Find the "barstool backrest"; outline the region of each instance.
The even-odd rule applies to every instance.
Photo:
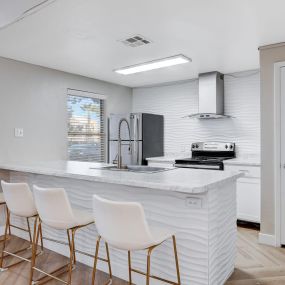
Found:
[[[147,248],[153,241],[145,216],[144,210],[141,204],[136,202],[117,202],[104,199],[94,194],[93,199],[93,209],[95,222],[98,232],[110,245],[119,249],[132,250]]]
[[[11,213],[22,217],[30,217],[38,214],[35,205],[32,193],[28,184],[26,183],[8,183],[4,181],[1,181],[1,185],[3,190],[4,197],[8,208]]]
[[[65,189],[61,188],[45,188],[39,187],[34,185],[33,188],[34,192],[35,202],[40,218],[42,222],[54,228],[59,229],[68,229],[74,227],[75,221],[71,206],[69,200],[65,191]]]

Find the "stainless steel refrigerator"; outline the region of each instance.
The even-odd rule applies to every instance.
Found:
[[[164,154],[164,119],[162,115],[142,113],[132,113],[128,114],[111,114],[109,118],[108,131],[108,162],[113,163],[117,161],[118,155],[118,147],[119,123],[122,118],[126,118],[130,126],[131,140],[131,148],[129,142],[129,135],[127,125],[124,121],[121,126],[122,154],[122,163],[125,165],[146,165],[147,163],[146,158],[150,157],[163,156]]]

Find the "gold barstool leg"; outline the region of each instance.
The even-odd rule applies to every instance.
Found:
[[[109,273],[109,277],[111,281],[112,279],[112,273],[111,264],[109,250],[108,244],[106,241],[105,243],[107,258]]]
[[[73,230],[72,231],[72,237],[73,251],[73,263],[75,266],[76,262],[76,258],[75,245],[75,235],[76,229],[75,229]]]
[[[181,284],[180,275],[179,265],[178,256],[176,241],[176,239],[175,235],[172,236],[173,244],[175,259],[176,266],[177,278],[177,284],[179,285]]]
[[[1,207],[3,205],[4,207],[4,209],[6,213],[6,216],[7,218],[8,210],[6,203],[4,203],[2,204],[0,204]],[[11,232],[10,221],[9,219],[8,235],[11,236]],[[5,241],[4,240],[4,236],[0,241],[1,242]],[[5,220],[5,225],[6,223],[6,218]]]
[[[8,220],[9,225],[8,230],[10,236],[11,234],[11,229],[10,220],[10,216],[9,218],[9,222]],[[6,209],[6,213],[8,213],[8,209],[7,205],[5,205]]]
[[[99,248],[101,237],[102,236],[98,236],[96,243],[95,255],[94,262],[93,270],[92,275],[92,285],[95,285],[96,272],[97,268],[97,264],[98,258]]]
[[[39,221],[39,227],[41,226],[41,222],[40,222],[38,217],[36,217],[34,223],[33,243],[32,248],[32,257],[31,262],[30,275],[30,279],[29,284],[32,285],[33,283],[33,272],[35,264],[36,255],[37,249],[37,243],[38,235],[37,224]]]
[[[41,242],[41,251],[43,252],[44,249],[43,244],[43,237],[42,228],[42,224],[40,224],[39,227]]]
[[[30,225],[28,216],[26,219],[28,228],[29,239],[32,246],[32,238]]]
[[[4,269],[3,268],[4,252],[6,247],[6,243],[8,230],[10,223],[9,224],[10,217],[10,213],[8,209],[9,208],[5,208],[7,209],[6,222],[5,227],[5,231],[3,245],[1,256],[0,264],[0,268],[3,272]]]
[[[151,247],[148,249],[147,260],[147,266],[146,281],[146,285],[149,285],[150,283],[150,272],[151,256],[152,250],[156,247]]]
[[[70,237],[70,233],[68,229],[67,231],[69,244],[70,250],[70,260],[68,276],[68,280],[67,284],[71,284],[72,273],[74,258],[74,233],[75,233],[74,229],[69,230],[71,231],[71,239]]]
[[[132,277],[131,262],[131,253],[132,252],[128,251],[128,262],[129,276],[129,284],[131,285],[132,283]]]
[[[94,259],[94,263],[92,275],[92,285],[95,285],[96,276],[97,264],[99,258],[101,260],[108,263],[109,275],[109,279],[105,284],[105,285],[110,284],[112,284],[112,274],[110,257],[108,244],[109,243],[105,242],[106,252],[107,258],[100,258],[99,255],[99,251],[101,236],[98,236],[96,243],[96,246]]]

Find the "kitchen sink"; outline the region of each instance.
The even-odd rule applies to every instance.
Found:
[[[91,167],[90,169],[98,169],[116,171],[124,171],[142,173],[154,173],[166,171],[174,169],[174,168],[153,167],[149,166],[133,165],[128,165],[121,169],[117,168],[117,166],[110,165],[112,166],[103,166],[98,168],[94,167],[93,168]]]

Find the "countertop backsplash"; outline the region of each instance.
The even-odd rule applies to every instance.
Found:
[[[198,80],[192,80],[158,86],[135,88],[133,91],[133,112],[145,112],[161,114],[165,116],[165,154],[180,153],[189,153],[191,149],[191,143],[198,141],[227,141],[236,143],[237,156],[247,156],[253,154],[259,156],[260,152],[260,75],[258,70],[248,71],[225,75],[225,98],[224,100],[225,114],[234,118],[205,120],[183,118],[184,116],[198,112]]]

